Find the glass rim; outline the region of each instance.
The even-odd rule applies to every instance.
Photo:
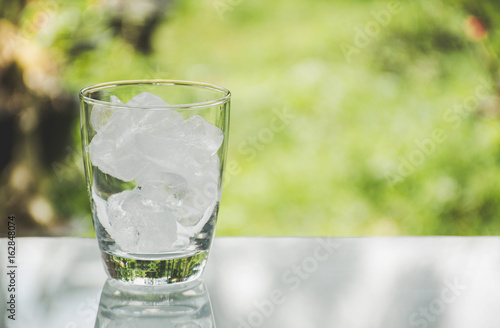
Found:
[[[231,95],[230,90],[209,83],[189,81],[164,79],[147,79],[143,80],[126,80],[101,83],[82,88],[79,93],[80,99],[86,103],[110,107],[128,109],[135,108],[154,109],[158,110],[165,109],[185,109],[206,107],[223,104],[229,102]],[[95,99],[88,97],[88,93],[115,87],[125,86],[126,85],[178,85],[208,89],[221,93],[223,96],[209,101],[190,103],[147,107],[129,106],[125,104],[115,104],[105,101]]]

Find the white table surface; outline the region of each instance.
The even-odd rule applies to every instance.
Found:
[[[386,237],[350,238],[241,238],[216,238],[205,273],[202,278],[208,291],[215,326],[219,328],[278,327],[296,328],[313,327],[373,328],[431,327],[450,328],[500,328],[500,237]],[[59,328],[95,327],[102,289],[106,278],[95,239],[83,238],[17,238],[16,321],[8,320],[6,311],[7,289],[7,238],[0,239],[1,305],[0,327]],[[206,323],[193,321],[180,326],[172,323],[166,318],[162,327],[205,327]],[[149,327],[137,321],[131,327]]]

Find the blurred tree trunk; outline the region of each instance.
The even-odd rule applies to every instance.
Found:
[[[0,195],[1,225],[7,228],[7,215],[14,214],[17,218],[19,235],[64,234],[70,232],[64,228],[68,223],[68,219],[84,201],[86,212],[90,214],[84,179],[82,173],[74,173],[82,163],[79,154],[79,145],[75,147],[72,137],[78,124],[78,109],[77,90],[69,94],[65,94],[61,74],[66,65],[72,65],[74,60],[87,51],[94,51],[97,45],[90,40],[79,24],[87,24],[85,18],[74,22],[78,27],[73,29],[77,35],[64,35],[63,44],[68,48],[44,47],[36,39],[37,34],[57,13],[59,3],[53,0],[25,1],[0,1],[0,89]],[[146,55],[152,52],[152,35],[159,25],[169,2],[148,0],[135,2],[123,1],[101,4],[98,10],[106,13],[108,19],[96,21],[91,24],[105,24],[114,31],[116,36],[130,43],[136,51]],[[25,11],[35,11],[32,15],[23,17]],[[97,2],[85,6],[96,6]],[[62,53],[65,58],[56,57]],[[68,157],[72,163],[67,163]]]
[[[40,47],[14,24],[19,13],[23,9],[19,2],[7,9],[5,3],[2,9],[10,15],[0,22],[0,91],[0,121],[1,131],[0,148],[1,152],[0,169],[0,199],[2,218],[1,222],[6,226],[7,215],[14,214],[17,219],[18,234],[24,235],[38,232],[59,220],[45,192],[47,177],[53,174],[50,164],[61,158],[69,141],[71,123],[77,116],[77,102],[61,92],[58,76],[59,67],[51,58],[49,50]]]

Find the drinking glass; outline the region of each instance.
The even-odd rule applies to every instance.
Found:
[[[95,231],[105,269],[110,277],[118,280],[141,285],[160,285],[190,281],[199,277],[205,266],[214,234],[222,188],[222,184],[228,141],[230,93],[227,89],[205,83],[169,80],[137,80],[104,83],[85,88],[80,92],[81,108],[81,131],[85,172]]]

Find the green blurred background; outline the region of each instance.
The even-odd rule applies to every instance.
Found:
[[[216,235],[312,236],[405,235],[500,235],[500,121],[498,60],[500,12],[499,1],[397,1],[211,0],[189,1],[63,0],[13,1],[0,0],[0,188],[1,223],[7,229],[7,214],[16,214],[19,235],[58,235],[93,236],[81,156],[77,94],[80,89],[91,84],[115,80],[164,78],[209,82],[229,88],[233,93],[229,155],[224,189]]]

